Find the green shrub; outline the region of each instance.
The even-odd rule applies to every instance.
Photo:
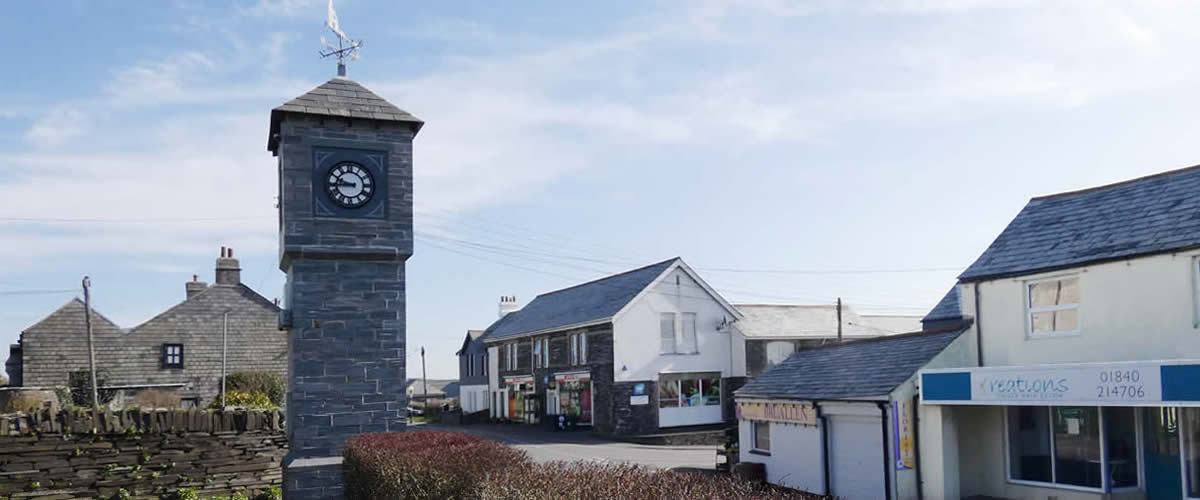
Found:
[[[423,499],[472,498],[475,490],[487,475],[530,465],[529,458],[524,452],[502,444],[467,434],[444,432],[405,432],[401,433],[373,433],[356,436],[347,441],[344,456],[343,469],[346,500],[388,499]]]
[[[68,381],[72,405],[80,407],[89,408],[93,407],[91,376],[90,371],[73,371],[68,373]],[[115,398],[117,391],[99,389],[97,393],[99,400],[99,406],[105,406]],[[107,372],[99,368],[96,372],[96,380],[98,388],[106,386]]]
[[[518,500],[558,500],[566,498],[585,500],[605,500],[613,498],[632,498],[648,500],[701,499],[724,499],[729,498],[763,500],[769,499],[792,500],[818,500],[828,497],[744,481],[726,475],[716,476],[662,470],[627,464],[608,464],[596,462],[553,462],[523,467],[510,472],[489,474],[473,493],[472,498]]]
[[[226,395],[226,406],[255,409],[270,409],[276,407],[264,393],[249,393],[241,391],[228,391]],[[219,396],[210,405],[210,409],[221,409],[221,400]]]
[[[282,500],[283,496],[282,489],[277,486],[270,486],[265,490],[261,493],[255,497],[255,500]]]
[[[283,406],[286,392],[286,384],[282,377],[272,372],[262,371],[239,371],[226,377],[226,391],[234,390],[249,393],[264,393],[275,407]]]
[[[183,488],[173,493],[170,497],[173,500],[200,500],[199,495],[195,489],[191,488]]]

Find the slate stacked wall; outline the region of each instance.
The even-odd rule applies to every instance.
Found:
[[[71,411],[0,415],[0,497],[108,498],[123,488],[134,496],[158,497],[185,488],[194,489],[203,497],[243,492],[252,497],[272,487],[280,487],[282,479],[280,464],[288,446],[283,431],[283,415],[277,411],[208,412],[201,410],[132,411],[102,413],[96,424],[99,432],[92,434],[93,421],[90,412]]]

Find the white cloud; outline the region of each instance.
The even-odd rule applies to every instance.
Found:
[[[68,141],[84,134],[87,126],[87,117],[79,109],[73,109],[68,105],[56,107],[48,113],[35,121],[24,137],[37,148],[46,149],[61,146]]]

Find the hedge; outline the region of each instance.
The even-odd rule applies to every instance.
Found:
[[[476,498],[475,492],[488,474],[530,466],[531,461],[524,452],[496,442],[461,433],[423,431],[398,433],[370,433],[357,436],[348,440],[344,454],[344,467],[345,498],[352,500],[389,499],[457,499]]]
[[[352,500],[382,499],[545,500],[579,499],[588,500],[623,498],[654,500],[739,498],[750,499],[817,500],[825,497],[792,490],[743,481],[727,475],[709,475],[661,470],[634,465],[593,462],[569,462],[533,463],[524,452],[496,442],[461,433],[419,432],[366,434],[348,440],[344,459],[345,498]]]

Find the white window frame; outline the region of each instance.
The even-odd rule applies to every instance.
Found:
[[[664,312],[660,314],[660,330],[659,334],[660,342],[660,354],[673,354],[678,353],[679,347],[679,343],[678,338],[679,334],[678,321],[678,315],[673,312]],[[662,326],[664,324],[663,320],[669,315],[671,318],[670,324],[672,329],[670,338],[672,344],[669,350],[665,348],[662,344],[666,337],[663,337]]]
[[[677,351],[679,345],[685,343],[681,341],[687,340],[687,334],[686,330],[687,324],[687,318],[691,317],[691,325],[692,329],[691,336],[691,350],[683,353],[688,354],[699,354],[698,315],[694,312],[683,312],[679,314],[680,326],[678,330],[679,340],[677,343]]]
[[[1010,412],[1014,411],[1014,407],[1004,406],[1003,426],[1005,479],[1008,483],[1029,486],[1097,493],[1106,493],[1106,488],[1111,479],[1110,461],[1106,431],[1106,420],[1103,406],[1096,407],[1099,421],[1099,432],[1101,464],[1101,487],[1096,488],[1052,482],[1046,482],[1013,478],[1011,467],[1011,446],[1009,422]],[[1142,413],[1140,407],[1133,407],[1135,419],[1135,434],[1138,480],[1137,485],[1111,488],[1111,492],[1123,492],[1141,490],[1146,484],[1144,469]],[[1056,454],[1056,446],[1054,435],[1053,406],[1038,406],[1046,411],[1049,418],[1049,449],[1052,481],[1057,479]],[[1183,462],[1182,447],[1180,461]]]
[[[771,445],[770,441],[771,437],[771,423],[768,421],[750,421],[751,427],[751,451],[761,454],[770,455],[771,453]],[[767,433],[766,437],[768,442],[766,448],[758,448],[759,434],[759,426],[760,424],[766,427]]]
[[[1082,288],[1083,284],[1080,274],[1067,274],[1024,281],[1024,303],[1026,330],[1026,336],[1030,339],[1038,339],[1071,336],[1076,336],[1081,333],[1083,318],[1080,308],[1083,296]],[[1036,308],[1032,306],[1032,297],[1031,288],[1035,285],[1048,282],[1060,281],[1076,279],[1079,289],[1079,301],[1071,305],[1059,305]],[[1072,330],[1065,330],[1042,333],[1035,333],[1033,317],[1035,313],[1065,311],[1063,310],[1076,310],[1076,328]]]
[[[541,339],[534,339],[532,345],[532,364],[534,369],[542,368],[542,356],[543,352]]]

